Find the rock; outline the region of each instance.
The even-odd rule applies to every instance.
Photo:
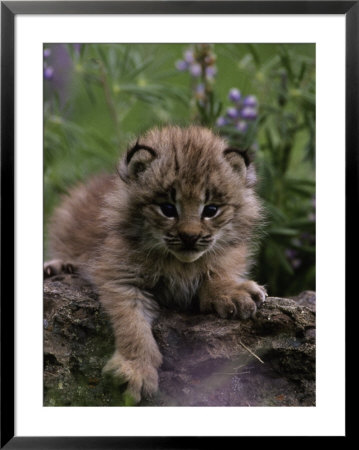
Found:
[[[298,295],[298,296],[292,298],[299,304],[299,305],[308,307],[310,309],[314,311],[316,310],[316,297],[315,292],[311,291],[303,291],[303,292]]]
[[[158,395],[140,402],[143,406],[315,406],[315,293],[308,291],[297,300],[270,297],[258,311],[256,319],[247,321],[225,320],[212,315],[200,315],[163,310],[153,329],[154,334],[165,360],[159,370],[160,388]],[[44,281],[44,404],[51,406],[108,406],[123,405],[124,386],[119,386],[113,377],[101,375],[102,368],[114,350],[114,341],[110,323],[92,287],[74,274],[51,277]]]

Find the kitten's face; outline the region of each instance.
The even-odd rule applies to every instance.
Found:
[[[220,251],[246,237],[253,213],[258,213],[257,204],[252,202],[252,213],[248,215],[248,204],[252,191],[248,183],[248,170],[243,157],[235,149],[229,149],[226,142],[206,129],[197,127],[182,129],[172,127],[151,131],[141,138],[137,142],[128,152],[119,170],[128,185],[131,201],[134,205],[131,213],[136,215],[136,219],[132,218],[132,226],[137,227],[146,251],[156,249],[173,256],[183,263],[192,263],[207,253]]]
[[[190,196],[181,189],[181,184],[176,180],[170,190],[170,195],[156,196],[143,208],[149,225],[152,227],[152,236],[155,241],[182,262],[192,262],[198,259],[207,251],[215,248],[217,242],[227,225],[233,220],[234,212],[233,206],[225,204],[221,199],[210,194],[208,190],[194,190]]]

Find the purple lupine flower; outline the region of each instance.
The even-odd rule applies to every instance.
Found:
[[[308,218],[310,221],[315,222],[316,218],[316,198],[317,197],[313,196],[311,202],[311,204],[314,210],[313,212],[309,213]]]
[[[310,237],[311,239],[311,234],[307,232],[303,232],[302,234],[301,232],[300,239],[302,242],[309,241]]]
[[[70,94],[71,79],[74,73],[74,66],[68,48],[65,44],[51,44],[51,59],[45,59],[43,72],[44,76],[46,91],[46,98],[51,99],[56,92],[60,105],[65,105],[68,100],[69,100],[71,93]]]
[[[176,62],[176,69],[180,71],[184,71],[188,69],[188,64],[187,62],[183,60],[180,60]]]
[[[205,91],[206,89],[204,84],[202,83],[200,83],[196,86],[195,91],[195,96],[197,100],[202,101],[205,97]]]
[[[196,87],[196,94],[203,95],[205,92],[205,85],[203,83],[199,83]]]
[[[246,106],[254,108],[257,107],[257,100],[255,96],[251,95],[247,96],[246,96],[243,101],[243,105]]]
[[[287,249],[286,248],[285,253],[293,268],[296,269],[302,264],[302,262],[298,256],[299,256],[297,251],[294,249]]]
[[[209,54],[211,55],[206,56],[204,60],[205,64],[209,66],[214,64],[216,61],[216,56],[213,54]]]
[[[291,259],[295,257],[296,255],[296,251],[293,249],[287,248],[285,251],[285,253],[288,259]]]
[[[49,48],[45,48],[43,52],[43,56],[44,58],[48,58],[51,54],[51,49]]]
[[[217,68],[214,66],[208,66],[207,68],[206,66],[205,73],[206,77],[211,80],[212,79],[216,76],[217,72]]]
[[[47,80],[52,80],[54,75],[54,71],[53,67],[49,66],[45,67],[44,68],[44,78]]]
[[[312,234],[308,232],[302,232],[300,236],[301,241],[305,244],[314,245],[315,243],[315,236]]]
[[[295,269],[299,268],[301,266],[302,262],[299,258],[293,258],[295,259],[291,260],[292,267]]]
[[[247,130],[248,126],[248,124],[244,121],[238,121],[236,124],[236,129],[241,132],[243,133]]]
[[[200,65],[201,64],[194,63],[196,64],[191,64],[189,70],[190,72],[193,77],[198,78],[200,75],[201,77],[202,69]]]
[[[240,91],[236,88],[232,88],[229,92],[228,96],[229,100],[236,103],[237,102],[241,99],[241,95]]]
[[[184,54],[184,58],[185,62],[189,63],[190,64],[194,62],[195,60],[194,54],[192,50],[187,50]]]
[[[251,107],[247,106],[241,110],[241,117],[244,119],[249,120],[253,120],[257,118],[257,110]]]
[[[217,119],[216,124],[219,128],[220,127],[227,125],[227,123],[228,123],[226,118],[221,116]]]
[[[229,108],[227,108],[226,115],[231,118],[234,119],[238,118],[239,116],[239,110],[237,108],[231,107]]]

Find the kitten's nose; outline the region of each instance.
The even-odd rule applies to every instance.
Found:
[[[199,234],[181,233],[179,233],[179,236],[182,241],[185,245],[187,247],[193,247],[195,243],[196,243],[200,236]]]

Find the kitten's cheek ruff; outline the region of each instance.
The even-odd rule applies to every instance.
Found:
[[[203,251],[192,251],[180,252],[176,252],[172,250],[169,251],[180,261],[186,263],[190,263],[195,261],[199,259],[205,252]]]

